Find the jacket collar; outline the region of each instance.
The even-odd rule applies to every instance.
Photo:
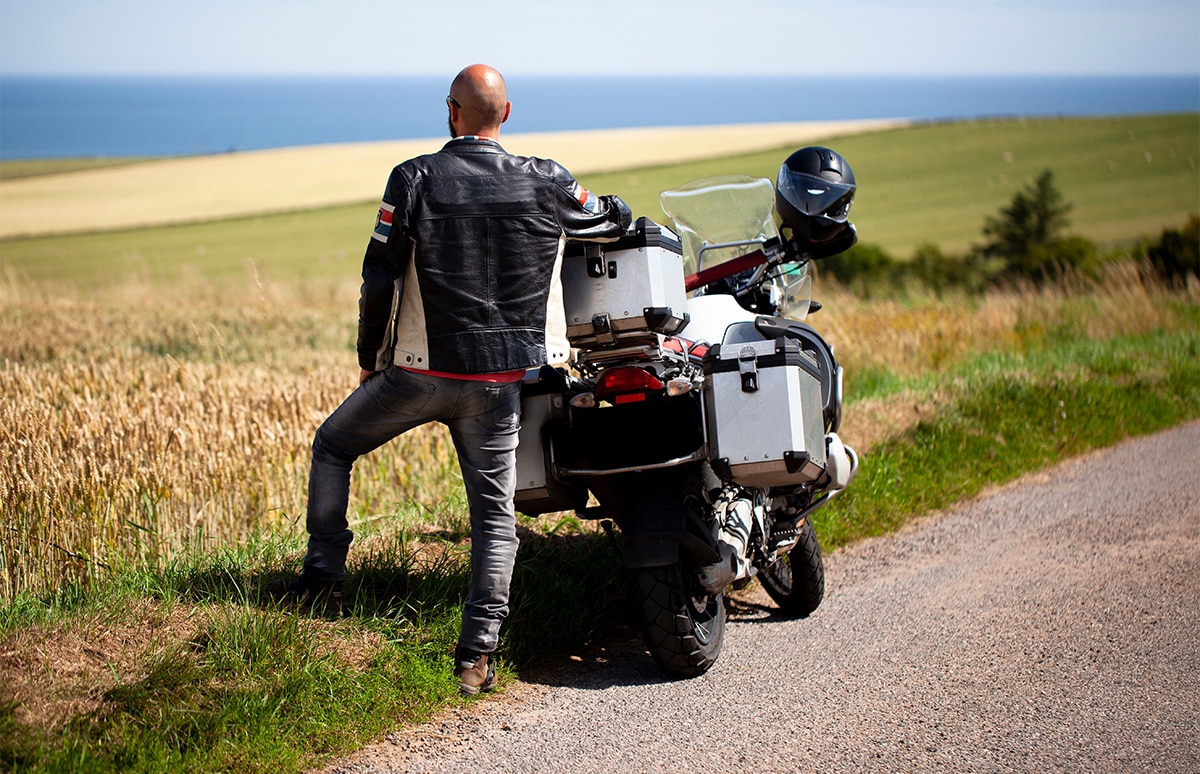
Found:
[[[472,135],[465,135],[451,139],[446,145],[449,146],[459,144],[491,144],[499,146],[498,140],[488,137]]]

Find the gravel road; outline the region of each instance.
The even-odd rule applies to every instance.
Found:
[[[826,558],[828,597],[810,620],[775,619],[765,595],[739,599],[717,666],[699,679],[666,681],[632,637],[513,685],[498,697],[448,711],[428,724],[401,731],[326,770],[346,774],[397,772],[846,772],[956,771],[965,772],[1199,772],[1200,755],[1200,422],[1191,424],[1058,465],[889,536],[857,544]]]

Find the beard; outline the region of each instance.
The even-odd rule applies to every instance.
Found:
[[[449,134],[452,139],[457,137],[453,124],[452,120],[448,115],[447,123]]]

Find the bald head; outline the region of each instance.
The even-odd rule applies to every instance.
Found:
[[[462,70],[453,81],[450,90],[450,121],[452,133],[456,136],[468,135],[497,136],[500,130],[500,125],[507,120],[511,106],[508,100],[505,82],[500,73],[492,67],[481,64],[474,64]]]

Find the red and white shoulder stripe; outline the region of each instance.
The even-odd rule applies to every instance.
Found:
[[[374,230],[371,238],[386,244],[389,240],[394,218],[394,206],[384,202],[381,206],[378,213]]]

